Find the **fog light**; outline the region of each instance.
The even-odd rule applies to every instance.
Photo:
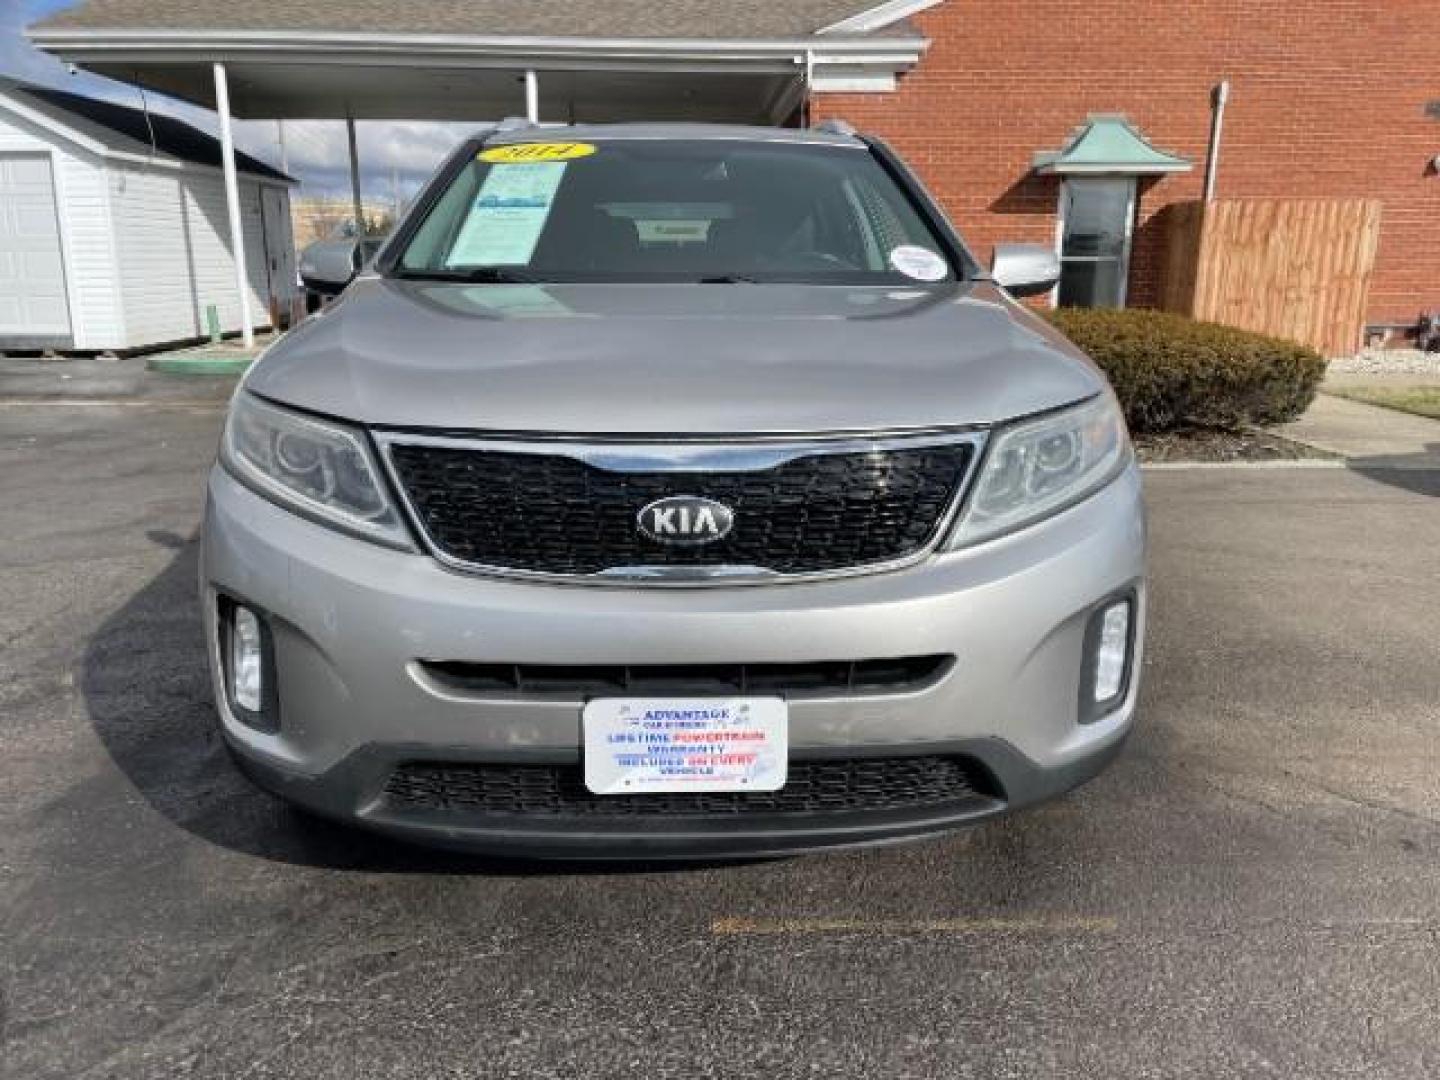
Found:
[[[1131,603],[1127,600],[1113,604],[1104,610],[1095,657],[1093,699],[1096,704],[1110,701],[1122,692],[1124,686],[1130,639]]]
[[[235,704],[252,713],[260,713],[263,708],[263,653],[262,630],[259,618],[249,609],[237,605],[233,610],[230,640],[230,660],[231,696]]]

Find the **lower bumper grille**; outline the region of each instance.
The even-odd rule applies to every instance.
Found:
[[[454,691],[478,695],[553,696],[574,699],[611,694],[719,695],[724,694],[782,695],[788,698],[835,695],[895,694],[913,692],[932,686],[947,674],[956,660],[950,654],[937,654],[896,658],[785,663],[667,665],[558,665],[421,661],[421,667],[433,680]]]
[[[690,793],[596,796],[585,787],[581,765],[405,763],[391,775],[384,790],[392,809],[449,810],[488,815],[603,818],[768,815],[812,815],[874,811],[921,810],[999,796],[994,783],[981,767],[967,758],[946,756],[791,760],[785,787],[776,792]]]

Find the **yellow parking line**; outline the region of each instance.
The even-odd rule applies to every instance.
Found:
[[[927,919],[806,918],[762,918],[724,917],[711,920],[711,934],[719,936],[748,936],[826,934],[864,934],[868,935],[1026,933],[1108,933],[1117,930],[1117,919],[1100,916],[1054,915],[1007,917],[970,917]]]

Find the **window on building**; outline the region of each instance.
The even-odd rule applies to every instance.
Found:
[[[1127,176],[1108,177],[1067,177],[1061,187],[1060,224],[1060,256],[1062,269],[1057,301],[1060,306],[1099,307],[1122,307],[1125,303],[1135,202],[1135,179]]]

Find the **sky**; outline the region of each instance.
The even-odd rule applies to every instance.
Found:
[[[392,199],[398,186],[401,199],[411,197],[445,155],[475,125],[422,122],[361,122],[356,127],[362,171],[362,187],[368,198]],[[0,0],[0,74],[89,96],[141,107],[138,88],[85,72],[70,74],[59,60],[35,49],[22,32],[26,25],[73,4],[77,0]],[[344,194],[349,192],[348,154],[343,121],[285,121],[284,131],[288,171],[301,181],[303,194]],[[235,136],[238,148],[278,167],[281,162],[277,126],[274,121],[236,121]],[[215,113],[152,93],[146,94],[151,110],[171,114],[213,134],[219,133]]]

